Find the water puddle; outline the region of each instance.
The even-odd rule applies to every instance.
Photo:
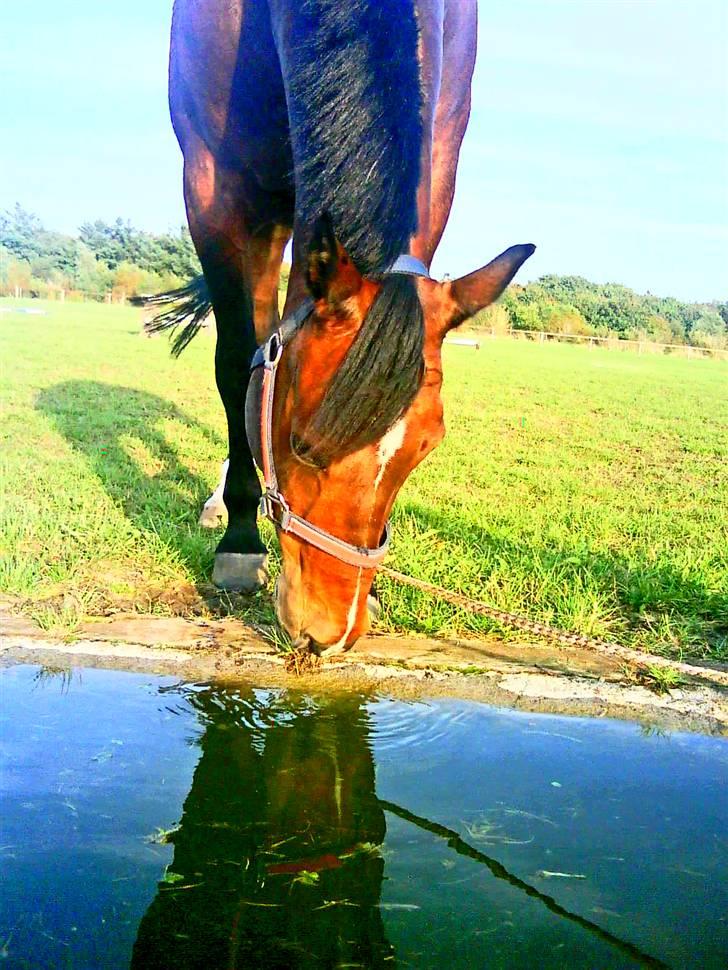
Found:
[[[406,702],[353,694],[317,696],[275,689],[181,685],[169,678],[95,670],[53,675],[36,667],[16,666],[0,671],[0,879],[0,954],[8,968],[153,968],[434,967],[574,968],[724,966],[728,945],[728,744],[717,738],[651,732],[631,723],[516,713],[461,701]]]

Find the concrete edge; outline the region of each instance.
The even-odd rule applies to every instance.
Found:
[[[450,696],[526,711],[579,716],[611,717],[635,721],[663,730],[678,730],[717,735],[728,735],[728,701],[724,692],[702,684],[690,684],[659,695],[645,688],[607,676],[572,674],[531,663],[497,659],[476,670],[472,664],[441,650],[440,662],[409,660],[387,660],[367,654],[365,640],[361,649],[323,663],[315,672],[296,675],[286,671],[286,658],[263,641],[217,647],[200,642],[184,647],[89,639],[66,642],[47,635],[10,632],[0,638],[0,666],[23,663],[57,667],[92,667],[179,677],[183,680],[225,683],[254,680],[258,685],[319,692],[345,690],[379,693],[410,699]]]

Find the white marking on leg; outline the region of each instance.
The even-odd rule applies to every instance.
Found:
[[[379,469],[374,484],[375,490],[379,487],[389,463],[403,445],[406,429],[406,422],[404,418],[400,418],[387,432],[382,438],[379,443],[377,454]]]
[[[229,465],[229,458],[222,463],[219,483],[212,494],[204,504],[200,517],[200,523],[204,525],[212,524],[216,526],[218,518],[222,518],[225,514],[226,510],[224,502],[224,491]]]
[[[229,466],[229,459],[225,459],[221,466],[220,480],[212,495],[210,497],[205,504],[205,508],[214,506],[220,503],[224,504],[223,499],[224,492]]]

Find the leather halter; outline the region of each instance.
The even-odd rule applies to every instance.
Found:
[[[370,548],[351,544],[329,533],[293,512],[279,489],[274,459],[272,439],[273,414],[276,374],[284,349],[313,311],[313,301],[307,298],[294,312],[287,316],[264,344],[257,349],[251,362],[251,371],[263,367],[260,418],[260,443],[264,488],[259,510],[279,529],[294,536],[345,563],[358,568],[375,568],[381,564],[388,550],[390,535],[389,522],[385,526],[383,541],[377,548]],[[396,274],[430,277],[424,264],[415,257],[405,254],[398,257],[383,275]]]

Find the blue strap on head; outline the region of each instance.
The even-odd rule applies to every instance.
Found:
[[[421,276],[426,278],[430,278],[429,271],[422,261],[411,255],[402,253],[386,271],[386,274],[396,274]]]

